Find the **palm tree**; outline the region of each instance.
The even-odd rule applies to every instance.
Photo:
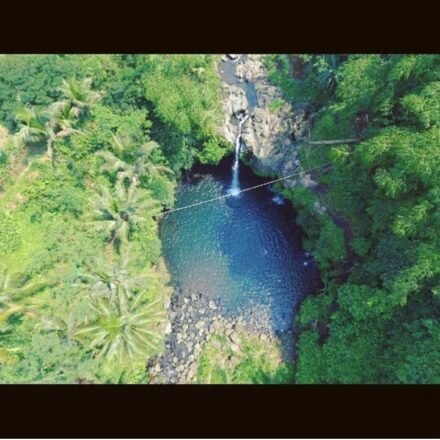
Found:
[[[33,107],[24,107],[16,113],[15,118],[19,125],[19,129],[17,136],[22,139],[26,143],[35,143],[43,141],[47,142],[47,139],[49,135],[47,127],[47,118],[43,111],[38,111]]]
[[[12,315],[26,313],[32,309],[32,295],[47,285],[47,281],[40,279],[30,283],[21,283],[17,274],[13,275],[5,270],[4,269],[0,275],[0,329],[4,330],[7,329],[8,320]]]
[[[62,91],[66,98],[53,103],[45,109],[37,110],[33,107],[25,107],[17,112],[16,119],[19,125],[18,137],[25,143],[35,143],[44,141],[46,144],[48,157],[54,162],[54,144],[57,139],[68,137],[73,133],[78,131],[73,128],[82,112],[90,107],[100,99],[101,94],[90,89],[91,83],[91,79],[86,79],[80,82],[73,79],[66,81],[63,79]]]
[[[109,299],[113,299],[122,294],[128,297],[136,292],[146,288],[153,276],[145,271],[136,274],[131,268],[133,264],[139,257],[138,255],[133,253],[130,247],[124,247],[125,250],[116,262],[109,262],[108,259],[98,259],[95,263],[93,267],[90,267],[88,272],[79,276],[89,285],[93,295]]]
[[[111,192],[103,185],[96,201],[96,222],[99,228],[106,230],[110,233],[110,240],[113,245],[117,241],[124,242],[128,241],[129,235],[135,226],[148,220],[147,215],[151,217],[158,213],[160,209],[159,202],[152,198],[150,192],[145,190],[140,190],[133,186],[127,188],[120,182],[116,184],[114,192]]]
[[[96,352],[98,357],[105,357],[118,360],[121,365],[128,356],[130,361],[141,358],[147,358],[151,352],[157,350],[161,337],[157,330],[158,325],[163,322],[164,312],[158,309],[159,300],[150,303],[146,297],[146,293],[142,292],[128,297],[121,293],[111,300],[100,297],[92,297],[90,304],[90,313],[78,326],[78,330],[73,334],[83,345]]]
[[[107,150],[98,152],[95,154],[105,160],[101,168],[102,171],[111,172],[116,172],[118,180],[122,182],[128,181],[131,185],[138,186],[143,176],[147,175],[153,177],[163,173],[174,173],[171,169],[165,166],[155,164],[150,161],[150,156],[159,146],[156,142],[150,141],[136,149],[135,160],[133,164],[126,162],[118,157],[113,153]],[[128,142],[114,136],[114,142],[116,149],[122,152],[129,150],[130,147]]]
[[[92,78],[87,78],[79,81],[73,78],[67,80],[63,79],[60,90],[73,109],[77,108],[78,115],[86,111],[99,101],[102,97],[102,93],[91,90]]]
[[[34,108],[30,107],[26,107],[18,111],[16,115],[16,119],[19,124],[19,130],[17,134],[22,141],[27,144],[31,144],[44,141],[46,145],[48,157],[53,161],[54,159],[54,144],[57,139],[66,137],[70,135],[74,132],[73,126],[76,122],[75,112],[68,105],[66,101],[54,102],[48,109],[38,111]]]

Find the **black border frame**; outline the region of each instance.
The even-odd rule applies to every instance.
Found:
[[[224,437],[279,438],[292,437],[313,438],[344,437],[440,438],[439,416],[440,386],[365,386],[361,385],[283,386],[195,386],[29,385],[0,385],[0,436],[15,437],[102,437],[106,438],[171,437]],[[56,4],[45,7],[40,2],[33,4],[19,4],[17,10],[10,10],[10,5],[1,5],[4,19],[0,31],[0,53],[327,53],[439,53],[437,14],[429,6],[421,4],[389,5],[358,2],[348,3],[338,9],[335,3],[292,4],[290,11],[286,3],[210,5],[201,4],[192,9],[187,3],[146,4],[143,11],[139,3],[97,5],[94,12],[89,4],[75,3],[72,8]]]

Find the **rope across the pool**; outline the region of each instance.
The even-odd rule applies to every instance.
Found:
[[[311,168],[307,170],[302,171],[280,178],[276,179],[257,185],[243,189],[233,193],[226,194],[213,198],[181,207],[168,210],[163,212],[158,215],[164,215],[175,212],[191,208],[198,206],[218,200],[236,196],[241,193],[249,191],[262,187],[298,176],[301,172],[306,173],[326,166],[331,164],[327,163],[322,165]]]

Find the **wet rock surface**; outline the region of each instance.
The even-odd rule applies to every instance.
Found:
[[[298,181],[305,176],[300,171],[300,163],[298,157],[298,147],[306,141],[308,135],[310,120],[310,113],[307,105],[298,103],[294,105],[283,100],[282,92],[270,83],[267,70],[262,59],[264,55],[240,55],[238,59],[232,60],[228,57],[224,57],[218,68],[222,83],[222,87],[224,118],[223,126],[219,128],[219,133],[233,144],[237,131],[237,113],[249,113],[249,118],[242,128],[242,137],[244,145],[243,151],[248,153],[250,166],[257,172],[263,174],[276,174],[281,177],[300,172]],[[292,186],[296,184],[296,179],[283,181],[284,186]]]

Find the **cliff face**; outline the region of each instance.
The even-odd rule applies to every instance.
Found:
[[[307,136],[309,123],[305,109],[299,108],[293,109],[291,105],[283,100],[281,91],[270,83],[267,77],[267,70],[262,61],[262,55],[243,55],[234,61],[224,56],[218,67],[219,73],[222,80],[223,106],[225,119],[223,125],[219,130],[221,135],[234,144],[238,128],[237,114],[245,112],[250,115],[242,129],[242,137],[244,144],[242,148],[243,153],[250,152],[250,165],[257,173],[281,176],[286,176],[299,171],[298,148],[301,143]],[[291,186],[295,184],[295,179],[285,181],[285,186]]]

